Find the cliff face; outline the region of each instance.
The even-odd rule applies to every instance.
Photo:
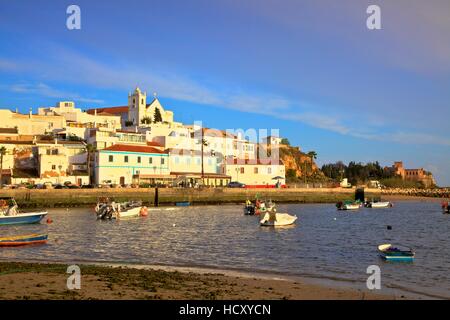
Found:
[[[295,171],[297,177],[303,177],[306,168],[306,176],[319,175],[323,175],[322,173],[315,163],[308,155],[300,151],[300,148],[286,145],[280,145],[274,147],[278,149],[280,159],[282,160],[285,166],[286,174],[290,168]],[[272,151],[272,146],[263,146],[267,151],[271,153],[275,151],[275,150]]]

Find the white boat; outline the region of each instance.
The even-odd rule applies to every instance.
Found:
[[[372,208],[385,208],[392,207],[392,203],[388,201],[383,201],[385,202],[370,202],[367,207]]]
[[[360,204],[344,204],[342,209],[345,210],[356,210],[360,208]]]
[[[273,212],[271,213],[266,213],[263,218],[263,219],[260,220],[260,225],[263,226],[285,226],[289,225],[294,224],[298,217],[294,215],[294,216],[287,213],[277,213]]]
[[[148,215],[146,213],[148,212],[146,207],[137,206],[139,207],[134,207],[129,209],[123,210],[118,209],[114,217],[114,215],[113,214],[113,218],[120,219],[128,218],[132,218],[142,216]]]
[[[138,201],[133,201],[122,203],[116,203],[107,199],[103,199],[99,201],[95,209],[97,215],[97,219],[105,220],[112,219],[120,219],[131,218],[148,215],[148,207],[142,206],[142,202]]]

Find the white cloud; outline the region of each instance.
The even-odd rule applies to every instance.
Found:
[[[76,100],[80,102],[91,103],[95,103],[97,104],[105,102],[103,100],[87,98],[82,97],[79,95],[74,93],[62,91],[53,88],[43,83],[36,84],[15,84],[9,87],[9,90],[13,92],[27,94],[32,94],[64,100],[68,99],[72,100]]]

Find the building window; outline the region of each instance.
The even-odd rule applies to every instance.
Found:
[[[258,167],[254,167],[254,174],[258,174]]]
[[[174,157],[174,161],[176,165],[177,164],[179,163],[179,158],[178,157]]]
[[[268,166],[267,171],[268,174],[272,174],[272,169],[273,168],[269,167]]]
[[[241,167],[240,169],[240,173],[243,174],[245,173],[244,167]]]
[[[124,156],[124,162],[128,163],[128,156]]]
[[[52,165],[52,170],[56,170],[56,165]]]
[[[149,164],[152,164],[152,157],[150,157],[149,160]]]
[[[113,155],[109,155],[109,162],[113,162]]]
[[[165,161],[165,159],[163,158],[161,158],[161,165],[164,165]]]
[[[140,163],[141,163],[141,158],[139,155],[137,158],[137,162]]]

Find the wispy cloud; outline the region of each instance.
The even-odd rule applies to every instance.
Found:
[[[84,98],[77,94],[69,92],[57,90],[44,83],[39,83],[35,84],[17,84],[11,85],[8,89],[12,92],[25,94],[32,95],[37,95],[64,100],[66,99],[75,100],[81,102],[90,103],[94,103],[98,104],[100,103],[104,103],[104,101],[99,99]]]
[[[117,89],[127,91],[138,85],[142,88],[154,88],[161,96],[183,101],[270,116],[279,119],[300,122],[313,127],[358,138],[399,143],[450,145],[450,139],[426,133],[397,131],[399,132],[379,134],[382,129],[382,123],[378,122],[373,128],[365,122],[365,127],[361,128],[358,119],[354,119],[348,115],[343,119],[339,116],[323,109],[311,102],[299,102],[276,94],[244,92],[227,86],[216,86],[216,89],[212,89],[188,77],[174,73],[158,73],[149,68],[116,62],[106,64],[60,47],[52,50],[51,60],[19,61],[0,59],[0,71],[20,70],[37,75],[44,74],[49,81],[61,81],[65,83],[74,83],[104,89]],[[51,87],[43,82],[35,84],[15,84],[10,87],[10,91],[56,98],[77,100],[81,102],[103,104],[103,100],[87,98],[74,93],[62,91]]]

